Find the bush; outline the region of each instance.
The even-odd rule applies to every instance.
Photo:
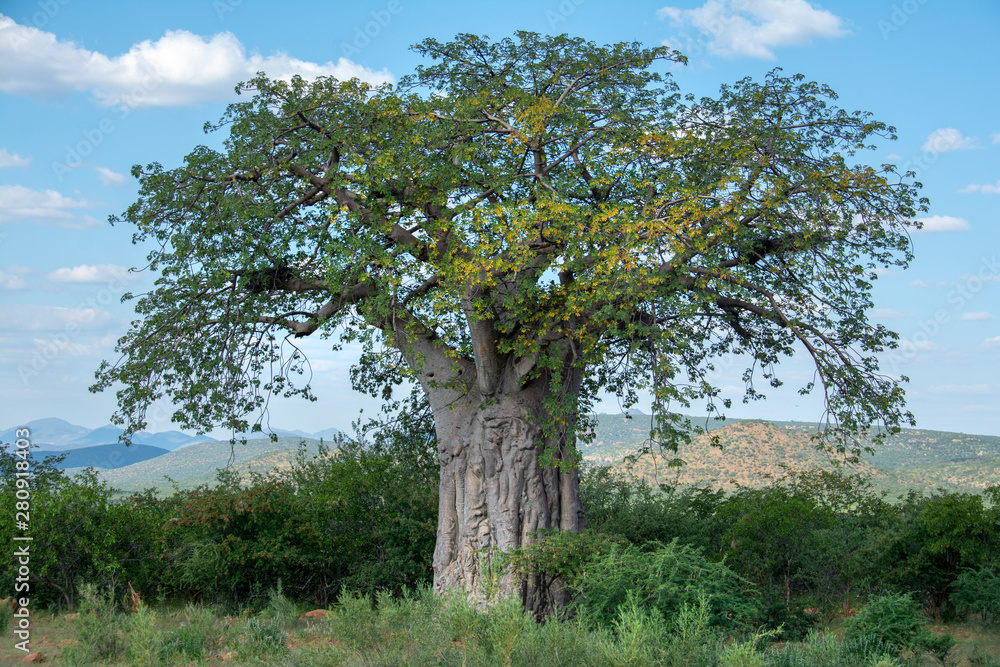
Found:
[[[910,494],[900,508],[897,520],[886,536],[881,553],[886,572],[885,584],[897,590],[910,591],[928,601],[935,618],[950,617],[955,611],[951,597],[960,574],[968,570],[979,570],[1000,565],[1000,507],[986,508],[981,495],[942,492],[929,497],[914,493]]]
[[[747,584],[723,564],[706,561],[700,549],[674,541],[669,544],[652,543],[643,550],[633,545],[625,547],[613,546],[608,553],[594,560],[580,577],[575,587],[580,595],[578,603],[586,617],[605,627],[612,627],[622,607],[632,594],[644,608],[655,608],[666,618],[676,618],[684,606],[697,608],[702,598],[707,599],[709,624],[713,627],[731,627],[751,620],[758,612],[752,597],[741,587]]]
[[[874,638],[898,653],[903,650],[932,651],[942,656],[947,653],[954,644],[954,640],[950,635],[936,636],[927,629],[924,616],[919,606],[908,594],[885,594],[874,598],[853,617],[846,621],[844,627],[844,636],[848,639]]]
[[[30,594],[33,606],[54,605],[71,608],[77,600],[79,581],[88,581],[101,588],[114,588],[130,582],[145,595],[156,585],[155,579],[162,571],[158,566],[163,549],[158,509],[148,496],[137,495],[118,501],[113,499],[114,490],[99,480],[97,472],[89,468],[72,477],[68,477],[57,467],[61,459],[49,455],[42,460],[30,460],[32,475],[30,488],[32,537]],[[0,511],[13,518],[15,513],[15,474],[19,457],[5,450],[0,452]],[[0,565],[0,587],[14,592],[17,572],[17,559],[5,559]],[[11,545],[15,530],[13,520],[0,525],[0,541]]]
[[[978,614],[985,624],[995,624],[1000,623],[1000,574],[1000,570],[996,567],[988,567],[975,570],[967,570],[958,576],[955,582],[952,601],[960,612]]]
[[[369,452],[345,442],[338,453],[307,458],[303,450],[291,470],[245,481],[230,473],[220,473],[218,486],[177,493],[173,518],[167,523],[174,589],[207,599],[250,605],[260,609],[270,604],[266,591],[282,580],[287,597],[325,605],[343,589],[373,594],[382,589],[397,591],[430,581],[436,529],[437,478],[398,463],[390,456]]]

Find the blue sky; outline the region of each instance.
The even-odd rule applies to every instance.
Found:
[[[712,96],[720,84],[763,75],[775,66],[833,86],[843,108],[867,110],[898,129],[899,140],[868,154],[870,164],[890,162],[917,172],[931,203],[923,231],[912,234],[916,259],[909,270],[884,272],[876,287],[876,308],[868,315],[902,334],[901,349],[882,359],[885,372],[909,376],[908,405],[923,428],[1000,435],[1000,73],[1000,3],[990,0],[947,3],[934,1],[678,0],[659,2],[603,2],[596,0],[477,2],[417,2],[410,0],[299,3],[228,0],[150,3],[50,0],[6,1],[0,4],[0,373],[1,428],[52,415],[92,428],[107,423],[114,408],[114,395],[91,395],[86,390],[101,359],[112,358],[114,342],[135,315],[120,295],[148,288],[153,278],[126,270],[144,264],[145,250],[131,244],[131,229],[106,223],[133,201],[137,188],[129,167],[154,161],[173,167],[198,144],[217,145],[223,137],[202,133],[204,122],[218,120],[237,83],[261,69],[274,77],[331,75],[379,81],[396,81],[421,61],[407,46],[429,36],[445,40],[462,31],[502,38],[519,29],[577,35],[599,42],[639,41],[649,46],[667,43],[687,54],[691,62],[672,71],[683,91]],[[360,409],[375,411],[377,403],[354,394],[348,384],[351,353],[332,354],[320,341],[309,341],[318,403],[274,401],[269,419],[272,426],[313,431],[329,427],[348,428]],[[731,416],[816,421],[823,411],[816,401],[790,392],[773,392],[766,402],[734,406]],[[738,399],[741,368],[723,359],[716,380]],[[809,378],[809,367],[797,357],[786,364],[785,379],[792,386]],[[167,405],[152,413],[151,430],[170,430]],[[601,408],[618,411],[612,399]]]

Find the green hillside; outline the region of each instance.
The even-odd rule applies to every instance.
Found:
[[[234,467],[244,473],[249,469],[261,472],[266,472],[266,465],[290,465],[301,443],[305,443],[308,451],[316,453],[320,440],[299,438],[281,438],[273,442],[268,439],[248,440],[245,444],[214,441],[194,444],[149,460],[113,470],[102,471],[100,477],[114,488],[127,492],[137,491],[149,488],[171,488],[167,477],[177,482],[179,488],[192,488],[201,484],[214,482],[217,470],[228,467]]]
[[[709,484],[731,489],[734,484],[757,486],[783,474],[785,466],[798,470],[829,469],[835,465],[827,453],[817,450],[811,438],[817,432],[817,424],[797,422],[767,422],[759,420],[703,421],[698,424],[709,429],[709,434],[700,435],[676,453],[666,452],[641,456],[631,469],[652,483]],[[896,496],[910,489],[929,491],[939,487],[954,491],[976,492],[1000,482],[1000,437],[970,435],[909,428],[893,437],[872,456],[866,455],[856,464],[839,463],[847,471],[871,477],[877,486]],[[172,488],[167,476],[183,489],[214,483],[218,468],[233,467],[243,476],[253,471],[262,473],[291,466],[300,443],[305,442],[309,452],[316,452],[319,440],[281,437],[276,443],[266,439],[250,440],[245,445],[214,441],[194,444],[149,460],[100,473],[103,480],[126,493],[153,487],[165,492]],[[590,442],[581,444],[581,451],[587,462],[623,467],[622,458],[636,453],[648,440],[650,421],[649,415],[595,415],[597,426]],[[677,457],[686,463],[679,467],[668,464]],[[715,437],[723,449],[711,445]]]

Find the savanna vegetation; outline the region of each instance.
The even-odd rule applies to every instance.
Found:
[[[149,492],[120,499],[90,471],[71,477],[39,460],[33,485],[31,607],[65,637],[64,646],[46,648],[64,664],[186,664],[219,656],[259,664],[482,664],[895,665],[934,657],[992,664],[1000,600],[1000,488],[981,495],[944,492],[888,498],[864,479],[829,471],[788,475],[760,489],[654,488],[610,468],[586,469],[580,491],[591,524],[585,532],[546,531],[530,544],[492,560],[497,569],[484,573],[490,604],[477,606],[462,597],[435,595],[430,589],[437,511],[437,471],[432,438],[411,438],[409,447],[390,442],[363,447],[345,440],[318,457],[303,450],[294,467],[271,475],[238,476],[222,471],[216,483],[158,498]],[[559,615],[540,625],[498,586],[505,572],[532,572],[543,584],[559,587],[568,602]],[[6,453],[0,504],[12,512],[14,457]],[[930,622],[975,629],[975,641],[931,630]],[[1,586],[12,591],[16,565],[5,561]],[[328,610],[325,618],[299,618],[314,609]],[[1,527],[9,544],[13,527]]]

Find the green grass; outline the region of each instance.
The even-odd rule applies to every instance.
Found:
[[[538,624],[523,614],[517,601],[503,600],[484,610],[470,606],[463,598],[436,596],[425,588],[400,597],[343,595],[324,618],[306,618],[304,609],[285,598],[278,589],[271,592],[269,605],[258,613],[226,616],[195,604],[180,609],[139,607],[136,613],[126,613],[89,589],[79,616],[35,614],[32,650],[41,651],[53,665],[195,665],[225,662],[250,665],[293,666],[460,665],[464,667],[504,665],[602,666],[686,665],[690,667],[890,667],[942,664],[930,655],[899,654],[873,637],[843,640],[835,630],[812,629],[802,642],[771,644],[769,634],[746,629],[729,635],[710,628],[706,603],[684,607],[675,618],[665,618],[630,599],[611,627],[594,627],[584,619]],[[947,664],[986,667],[1000,666],[1000,637],[992,630],[972,624],[932,630],[953,633],[960,643],[949,655]],[[0,665],[24,664],[9,640],[0,652]]]

